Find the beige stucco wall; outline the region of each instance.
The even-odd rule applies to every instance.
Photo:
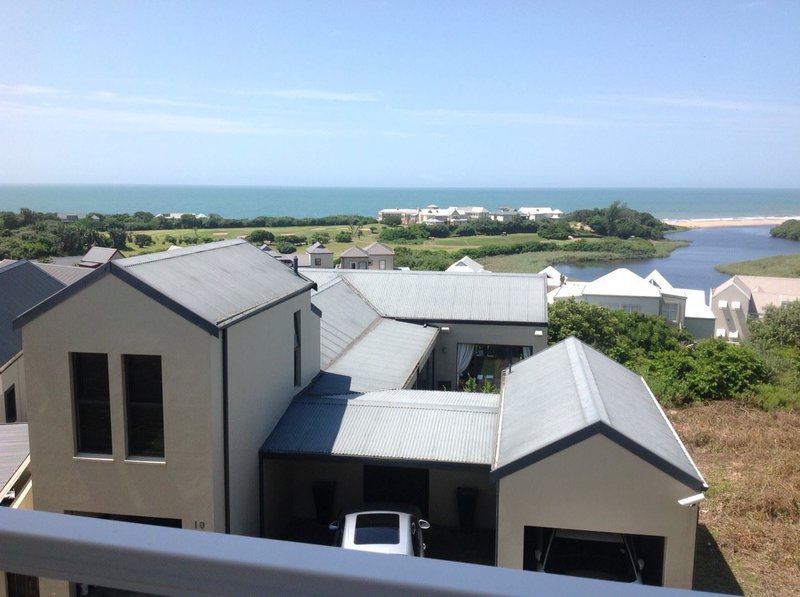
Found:
[[[310,383],[319,371],[320,362],[319,317],[311,312],[310,293],[306,293],[271,308],[228,328],[228,407],[230,431],[229,444],[230,498],[230,531],[235,534],[259,536],[259,449],[281,417],[294,396]],[[302,384],[294,386],[294,322],[293,313],[301,311],[301,365]]]
[[[182,519],[184,528],[194,528],[196,522],[208,530],[224,531],[224,503],[222,465],[221,341],[111,275],[106,275],[71,299],[62,302],[23,327],[23,339],[32,471],[36,493],[36,509],[55,512],[74,511]],[[161,462],[126,459],[125,420],[122,372],[122,354],[149,354],[162,356],[164,407],[165,457]],[[69,352],[99,352],[108,354],[113,454],[106,457],[76,456]]]
[[[369,257],[369,269],[374,270],[390,270],[394,269],[394,255],[373,255]],[[381,261],[385,261],[385,267],[381,268],[380,263]]]
[[[638,534],[665,537],[664,585],[691,589],[692,583],[697,510],[680,506],[676,501],[697,493],[604,437],[594,436],[574,446],[499,480],[497,565],[512,568],[523,568],[524,526],[529,526]]]
[[[315,253],[313,254],[308,254],[309,260],[308,266],[315,268],[333,268],[333,253]],[[319,266],[315,264],[315,259],[320,259],[321,262]]]
[[[449,333],[441,331],[438,336],[434,352],[434,381],[436,385],[434,389],[440,389],[440,382],[450,382],[452,388],[457,388],[458,381],[457,362],[457,344],[462,343],[485,344],[516,346],[532,346],[534,354],[547,347],[547,326],[482,324],[474,323],[436,323],[437,328],[450,327]],[[538,330],[543,334],[538,336],[534,333]]]
[[[353,264],[355,264],[355,269],[367,269],[369,258],[365,256],[366,257],[340,257],[340,269],[353,269]],[[358,265],[363,264],[365,265]]]
[[[24,355],[20,354],[3,365],[0,365],[0,423],[6,423],[5,402],[4,398],[5,392],[14,386],[17,414],[16,422],[22,422],[27,421],[27,407],[25,398],[24,383]]]
[[[738,331],[738,339],[735,340],[741,342],[746,339],[748,335],[747,320],[748,322],[749,299],[746,294],[733,285],[731,285],[720,292],[715,294],[711,298],[711,309],[715,316],[715,337],[716,335],[716,329],[725,329],[729,335],[732,331]],[[734,301],[739,301],[741,306],[737,309],[732,309],[730,304]],[[728,306],[724,309],[719,308],[719,301],[727,301]]]

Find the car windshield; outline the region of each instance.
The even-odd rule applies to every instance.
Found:
[[[399,544],[399,517],[397,514],[385,513],[372,513],[370,514],[359,514],[356,519],[354,538],[354,543],[359,545],[368,544]]]
[[[637,577],[625,545],[621,542],[555,537],[552,542],[545,566],[544,572],[625,582],[634,582]]]

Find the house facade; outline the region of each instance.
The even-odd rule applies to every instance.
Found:
[[[316,242],[309,247],[298,258],[298,266],[303,267],[325,268],[328,269],[333,268],[333,252],[322,243]]]
[[[348,270],[352,269],[361,270],[390,270],[394,269],[395,250],[379,242],[374,242],[364,248],[354,246],[347,249],[340,254],[340,261],[339,268]]]

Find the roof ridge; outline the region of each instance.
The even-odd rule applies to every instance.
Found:
[[[610,425],[610,419],[603,403],[601,395],[582,343],[573,338],[572,342],[568,337],[565,345],[571,370],[578,392],[581,403],[581,408],[587,423],[601,421]]]
[[[218,241],[190,247],[183,247],[181,251],[162,251],[131,256],[116,261],[115,265],[125,268],[152,263],[158,261],[162,261],[189,256],[224,248],[235,245],[248,244],[245,240],[239,239],[226,239]]]

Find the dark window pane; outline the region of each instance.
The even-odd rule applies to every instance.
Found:
[[[301,386],[301,344],[300,311],[294,312],[294,386]]]
[[[357,516],[354,535],[354,544],[399,544],[399,516],[396,514],[382,514],[361,514]]]
[[[124,359],[126,387],[126,410],[128,454],[134,456],[164,457],[162,372],[160,356],[126,355]]]
[[[75,353],[72,357],[77,440],[77,451],[83,453],[112,454],[108,370],[107,354]]]
[[[17,410],[15,390],[15,386],[13,384],[4,394],[5,418],[7,423],[13,423],[17,421]]]

